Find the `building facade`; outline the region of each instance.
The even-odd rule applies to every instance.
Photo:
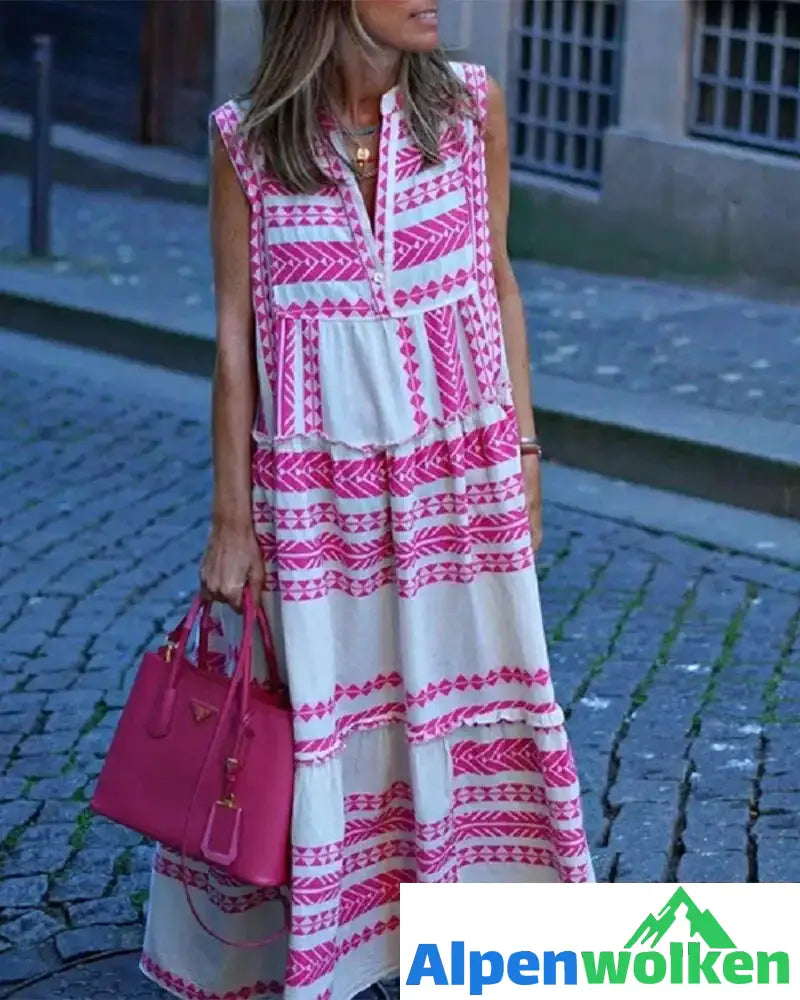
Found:
[[[506,88],[514,185],[510,239],[514,253],[589,268],[800,284],[795,228],[800,209],[800,0],[440,0],[443,41],[456,57],[482,62]],[[24,110],[31,102],[31,37],[40,30],[55,36],[56,118],[110,135],[200,153],[206,150],[208,108],[242,89],[253,74],[261,41],[256,0],[4,0],[0,28],[0,104]]]
[[[443,41],[455,55],[485,64],[507,93],[514,188],[510,237],[514,252],[586,268],[696,276],[729,281],[753,279],[757,283],[800,284],[796,231],[800,208],[800,2],[796,0],[440,0]],[[258,44],[255,0],[218,0],[216,96],[220,99],[238,88],[255,61]]]
[[[800,208],[800,2],[792,0],[444,0],[458,9],[467,55],[484,63],[505,86],[509,104],[511,152],[516,190],[512,236],[518,251],[578,265],[800,285],[796,222]]]
[[[3,0],[0,12],[0,104],[17,111],[30,112],[33,98],[33,38],[40,33],[51,36],[53,45],[53,99],[55,120],[119,139],[178,148],[190,152],[203,152],[207,141],[207,116],[214,90],[216,6],[212,0]]]

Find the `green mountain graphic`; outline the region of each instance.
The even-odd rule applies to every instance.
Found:
[[[672,896],[657,916],[648,915],[625,946],[626,950],[638,945],[648,945],[654,949],[674,923],[681,905],[686,907],[685,915],[690,927],[690,938],[699,937],[705,942],[706,946],[712,949],[732,949],[737,947],[715,918],[708,910],[701,911],[685,890],[681,886]]]

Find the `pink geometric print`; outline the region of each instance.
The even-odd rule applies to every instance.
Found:
[[[423,306],[433,308],[440,304],[443,298],[452,299],[455,293],[459,292],[466,293],[473,277],[468,269],[460,267],[440,278],[431,278],[423,284],[410,284],[397,290],[394,297],[395,305],[401,309]],[[462,300],[460,298],[455,305],[460,309]]]
[[[282,538],[279,543],[277,535],[261,530],[258,535],[258,540],[266,559],[281,570],[311,571],[336,564],[343,571],[376,570],[391,558],[399,572],[416,568],[421,561],[433,556],[471,556],[476,546],[491,546],[528,540],[529,524],[525,510],[512,510],[505,514],[492,517],[477,517],[469,524],[454,524],[420,528],[409,538],[400,540],[389,529],[381,535],[364,542],[347,541],[335,532],[321,533],[309,540]]]
[[[340,753],[348,737],[354,733],[361,733],[388,725],[404,725],[409,745],[421,744],[440,739],[465,726],[497,721],[523,721],[536,728],[548,729],[554,720],[561,724],[561,710],[555,701],[542,701],[532,695],[529,699],[513,698],[462,706],[449,712],[442,711],[426,722],[414,724],[410,722],[406,703],[400,700],[385,702],[363,711],[339,715],[335,721],[335,731],[329,735],[310,739],[295,739],[295,759],[299,764],[323,761]]]
[[[363,272],[361,261],[352,251],[352,244],[348,242],[297,242],[291,243],[277,243],[271,248],[272,262],[271,276],[274,283],[283,285],[301,282],[330,282],[337,281],[346,282],[361,279]]]
[[[399,270],[439,260],[468,244],[470,237],[468,208],[464,205],[442,213],[436,217],[398,231],[395,236],[395,265]]]
[[[406,143],[399,148],[396,154],[394,173],[396,181],[400,182],[414,178],[424,182],[426,178],[421,154],[408,140],[408,136]],[[463,155],[465,143],[462,128],[457,127],[447,131],[440,144],[440,158],[444,162]]]
[[[349,920],[396,900],[399,883],[414,880],[414,860],[421,874],[434,876],[453,853],[472,864],[488,860],[500,860],[503,852],[516,850],[488,843],[500,837],[509,841],[520,840],[527,846],[516,849],[519,858],[534,839],[550,844],[549,849],[536,848],[539,863],[550,866],[581,857],[586,848],[578,799],[552,800],[547,784],[536,786],[507,783],[496,785],[464,785],[454,791],[455,814],[432,822],[420,823],[411,804],[414,795],[408,783],[397,782],[379,794],[351,794],[344,799],[346,821],[342,841],[311,847],[296,846],[293,851],[296,875],[292,881],[293,933],[307,935],[333,925],[329,912],[305,915],[304,910],[339,901],[340,910],[350,911]],[[242,913],[277,899],[277,890],[251,890],[216,883],[215,877],[204,877],[190,865],[188,885],[207,894],[209,904],[226,913]],[[160,851],[155,869],[169,879],[182,880],[183,866],[164,856]],[[350,887],[341,891],[339,869],[354,877],[385,861],[390,864],[380,876],[358,877]],[[503,759],[507,746],[495,752],[492,743],[485,748],[497,760]],[[482,802],[493,803],[494,808],[479,810],[465,807]],[[537,750],[523,745],[518,752],[529,754]],[[509,804],[527,807],[510,809]]]
[[[296,386],[294,376],[297,348],[297,328],[295,324],[279,318],[274,326],[274,334],[277,347],[277,382],[275,395],[277,434],[281,437],[290,437],[294,434]]]
[[[424,407],[425,401],[421,393],[422,385],[419,376],[419,366],[415,358],[415,349],[413,329],[406,319],[402,317],[398,326],[398,336],[403,362],[410,402],[414,412],[415,424],[418,432],[422,432],[426,426],[428,422]]]
[[[319,381],[320,372],[319,365],[319,335],[318,326],[310,321],[303,324],[302,331],[303,355],[303,380],[304,426],[305,434],[314,435],[321,433],[323,424],[322,411],[322,402]]]
[[[374,215],[374,239],[379,258],[383,257],[383,251],[385,247],[385,231],[390,207],[388,201],[389,191],[388,178],[389,174],[387,169],[379,169],[376,188],[376,195]],[[380,136],[378,157],[380,166],[385,166],[390,162],[396,120],[390,117],[384,121]],[[394,269],[394,261],[387,259],[383,260],[379,259],[378,264],[383,263]]]
[[[457,692],[477,691],[498,686],[516,684],[532,686],[537,685],[549,689],[550,677],[549,671],[545,668],[532,672],[520,667],[502,667],[482,674],[474,673],[470,675],[461,674],[454,678],[444,678],[435,683],[431,682],[416,692],[404,692],[404,701],[407,706],[424,707],[439,698]],[[383,693],[402,688],[404,684],[402,675],[397,672],[380,674],[361,684],[336,685],[334,696],[326,701],[306,704],[300,703],[293,706],[295,718],[303,720],[322,719],[335,713],[341,703],[369,697],[379,692]]]
[[[462,494],[440,493],[414,499],[408,508],[391,510],[384,506],[372,511],[347,512],[331,500],[312,503],[301,509],[293,508],[262,500],[256,495],[254,505],[256,524],[289,532],[323,527],[329,525],[344,533],[363,534],[384,530],[391,525],[398,531],[410,531],[421,520],[455,516],[461,519],[475,517],[479,508],[501,504],[507,507],[506,515],[511,515],[515,509],[514,502],[523,498],[522,482],[517,474],[495,482],[468,485]]]
[[[240,113],[234,102],[228,102],[213,113],[212,117],[251,206],[249,242],[250,246],[250,276],[256,336],[259,347],[259,360],[266,382],[263,403],[275,397],[276,361],[271,327],[273,316],[269,274],[269,257],[262,252],[263,232],[263,197],[265,188],[263,176],[255,169],[239,131]]]
[[[463,179],[458,169],[453,169],[428,180],[420,181],[407,189],[397,193],[395,200],[395,210],[404,212],[413,209],[423,207],[440,198],[460,192],[463,188]]]
[[[318,601],[336,592],[353,598],[367,598],[390,586],[394,588],[398,597],[408,601],[420,595],[426,588],[438,584],[471,584],[485,574],[505,574],[522,573],[533,568],[534,561],[528,538],[523,538],[517,551],[503,554],[475,553],[468,562],[442,562],[423,566],[411,576],[400,576],[397,566],[388,564],[366,576],[356,576],[339,569],[319,570],[312,579],[290,579],[268,566],[263,590],[268,593],[278,593],[285,603]],[[275,554],[264,550],[265,561],[269,563]]]
[[[447,306],[428,312],[425,317],[425,328],[434,363],[444,419],[448,420],[469,409],[470,403],[463,366],[458,349],[456,318],[452,307]]]
[[[164,969],[149,954],[143,953],[141,960],[142,969],[166,990],[185,1000],[254,1000],[261,997],[281,997],[284,991],[284,984],[277,981],[256,981],[234,992],[225,990],[225,994],[203,990],[193,983]]]
[[[485,147],[481,138],[477,137],[469,152],[465,155],[464,164],[470,178],[469,183],[473,196],[470,202],[473,217],[474,243],[476,255],[476,266],[481,302],[485,307],[489,325],[486,342],[485,369],[486,377],[490,384],[495,383],[500,377],[500,355],[502,339],[502,326],[494,279],[491,237],[489,227],[488,194],[485,164]],[[468,86],[477,97],[481,124],[485,122],[487,111],[487,75],[484,67],[469,65],[466,70]]]
[[[458,479],[469,473],[491,469],[518,457],[518,435],[514,414],[509,414],[489,425],[465,432],[463,438],[420,445],[411,455],[375,454],[356,459],[337,459],[327,450],[308,450],[301,453],[259,448],[253,458],[254,486],[283,494],[304,493],[313,490],[327,490],[340,499],[366,499],[383,497],[387,486],[391,493],[400,497],[412,497],[419,487],[443,480]]]
[[[459,313],[468,335],[468,341],[473,363],[481,393],[481,398],[488,402],[499,395],[500,388],[496,380],[492,378],[489,368],[491,361],[491,349],[487,342],[486,322],[479,303],[473,295],[468,294],[458,304]]]
[[[439,164],[426,165],[414,146],[399,90],[383,97],[375,218],[371,227],[356,180],[325,143],[319,152],[332,180],[316,193],[295,195],[269,174],[241,136],[242,109],[230,101],[213,115],[250,206],[250,272],[259,386],[251,468],[253,518],[265,569],[264,604],[275,626],[276,645],[291,686],[295,734],[296,794],[290,884],[275,891],[240,885],[215,868],[182,861],[167,849],[157,855],[143,970],[184,1000],[327,1000],[348,995],[393,962],[399,945],[399,887],[410,881],[588,881],[594,877],[583,825],[578,775],[548,668],[519,453],[518,424],[504,361],[502,324],[494,280],[484,142],[488,79],[482,67],[454,65],[474,97],[478,121],[466,117],[443,135]],[[292,904],[288,939],[242,959],[197,930],[177,883],[184,877],[203,916],[225,937],[251,939],[272,932],[287,900]],[[219,668],[236,636],[214,634],[211,651]]]

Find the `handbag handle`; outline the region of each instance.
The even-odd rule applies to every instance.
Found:
[[[275,690],[279,690],[285,686],[280,675],[273,637],[264,608],[261,603],[257,601],[255,611],[256,621],[259,627],[263,644],[268,677],[268,685]],[[246,599],[249,599],[249,593]]]
[[[193,916],[203,930],[219,942],[240,949],[260,948],[272,943],[288,930],[290,919],[287,899],[281,897],[285,914],[284,927],[268,937],[254,941],[238,942],[226,938],[218,934],[206,924],[199,914],[189,891],[186,862],[186,849],[190,823],[208,767],[214,759],[220,738],[225,730],[225,725],[238,690],[240,703],[240,726],[246,721],[252,672],[252,651],[254,618],[258,621],[266,644],[271,638],[266,618],[260,604],[254,614],[250,592],[245,590],[243,602],[243,621],[242,638],[237,665],[206,756],[204,760],[187,814],[181,846],[181,878],[187,903]],[[274,663],[274,650],[272,656]]]
[[[176,659],[180,661],[184,656],[188,640],[201,612],[210,606],[209,602],[203,602],[202,595],[197,594],[193,600],[186,614],[167,634],[166,641],[167,645],[171,647]]]
[[[208,647],[209,618],[212,602],[203,600],[199,594],[194,599],[187,613],[167,635],[167,645],[172,648],[175,663],[174,672],[183,660],[190,635],[200,615],[200,647],[199,651],[200,663],[206,658]],[[280,675],[272,632],[262,605],[258,601],[255,610],[255,616],[261,635],[267,671],[267,685],[274,690],[279,690],[285,686]],[[243,605],[252,605],[252,598],[249,590],[246,586],[243,592]]]

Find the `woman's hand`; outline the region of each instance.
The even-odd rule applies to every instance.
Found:
[[[540,460],[538,456],[534,454],[522,455],[521,462],[524,488],[527,504],[527,510],[531,528],[533,549],[537,552],[542,542],[542,500],[541,491]]]
[[[201,586],[203,599],[225,603],[241,613],[244,588],[249,585],[254,602],[260,601],[264,580],[264,569],[263,560],[252,523],[245,525],[231,525],[213,526],[201,567]]]

